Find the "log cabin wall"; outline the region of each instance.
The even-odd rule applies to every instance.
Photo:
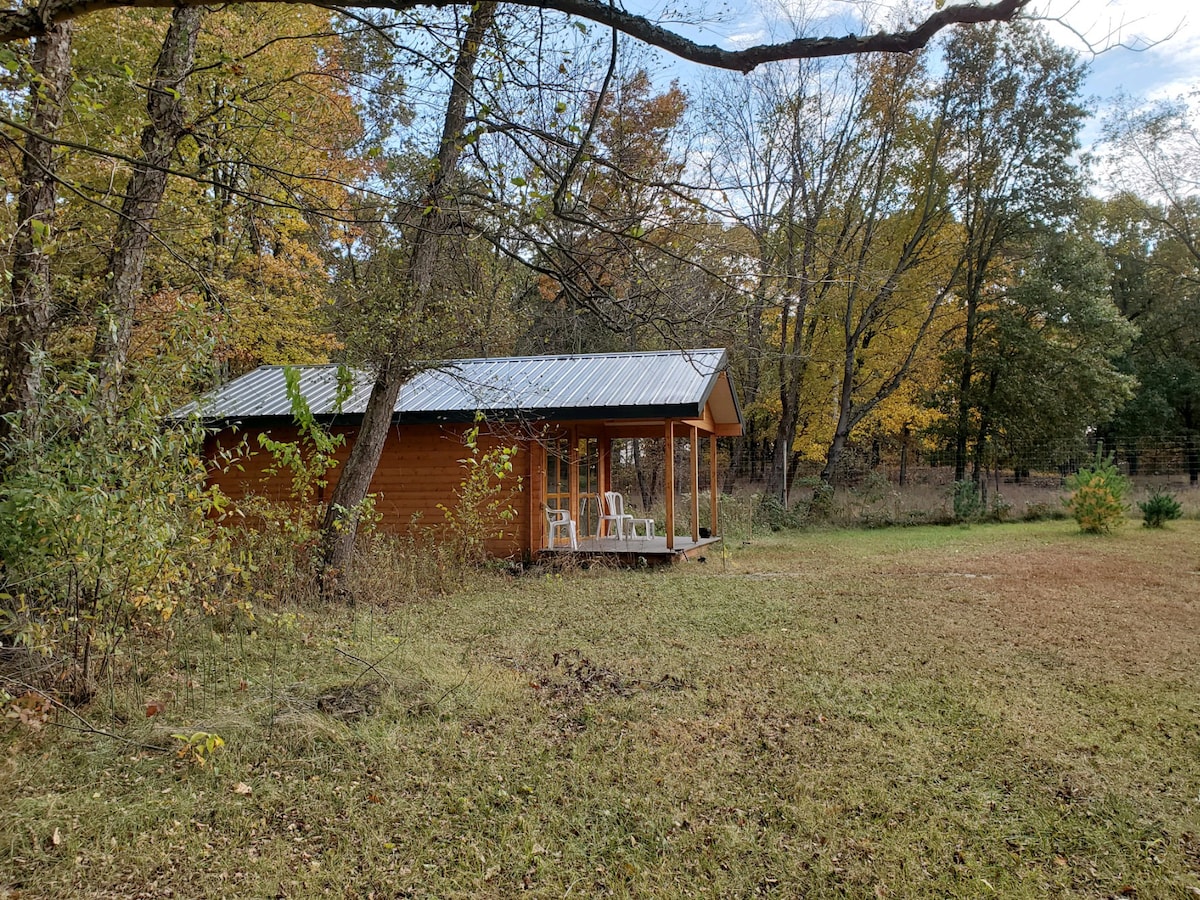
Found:
[[[414,522],[418,529],[440,529],[446,522],[439,504],[452,508],[456,503],[456,493],[467,474],[461,460],[471,455],[463,439],[469,425],[407,425],[391,430],[369,491],[377,496],[376,509],[381,516],[380,528],[404,534]],[[286,471],[268,475],[274,460],[259,444],[258,435],[264,431],[277,441],[295,441],[299,433],[295,427],[284,426],[267,429],[250,428],[236,433],[226,430],[207,439],[206,456],[216,464],[208,479],[234,501],[253,495],[276,501],[290,500],[292,476]],[[517,446],[512,474],[503,484],[514,491],[510,500],[517,516],[504,526],[505,537],[486,541],[489,554],[500,557],[515,557],[528,552],[540,538],[539,519],[534,516],[539,485],[529,440],[502,429],[493,434],[481,429],[478,445],[481,454],[500,445]],[[345,435],[346,441],[336,452],[339,463],[344,463],[354,438],[355,428],[334,428],[332,433]],[[341,466],[330,471],[324,497],[334,489]],[[224,453],[232,454],[233,466],[224,460]]]

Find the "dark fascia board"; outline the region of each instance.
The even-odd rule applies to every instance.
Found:
[[[704,402],[698,405],[690,404],[564,408],[537,410],[494,409],[481,412],[484,422],[504,423],[523,422],[597,421],[696,418],[703,415]],[[202,419],[203,425],[218,431],[233,427],[242,429],[251,428],[284,427],[295,425],[297,421],[290,415],[280,416],[272,415]],[[474,422],[477,417],[474,411],[428,412],[393,414],[392,425],[458,424]],[[362,414],[315,415],[313,420],[327,427],[355,427],[361,424]]]

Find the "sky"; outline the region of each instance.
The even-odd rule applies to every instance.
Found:
[[[1200,7],[1192,0],[1041,0],[1037,7],[1047,15],[1061,20],[1047,24],[1055,38],[1091,57],[1091,72],[1087,90],[1102,101],[1121,92],[1150,100],[1176,97],[1200,85]],[[1091,56],[1088,44],[1099,52]],[[1082,41],[1071,29],[1087,38]]]
[[[1086,92],[1095,97],[1098,111],[1107,99],[1122,93],[1151,100],[1177,96],[1200,84],[1200,5],[1194,0],[1034,0],[1030,10],[1044,20],[1054,38],[1082,53],[1092,64]],[[855,23],[861,0],[710,0],[676,2],[672,0],[631,0],[626,7],[671,24],[673,9],[688,23],[675,26],[695,39],[728,47],[743,47],[771,40],[771,25],[762,12],[763,7],[803,9],[818,23],[804,30],[808,33],[835,34],[859,30]],[[867,0],[874,9],[883,10],[898,7],[903,0]],[[918,11],[934,8],[932,0],[916,0],[912,4]],[[789,36],[790,25],[775,29],[782,38]],[[702,11],[702,23],[694,20],[698,6]]]

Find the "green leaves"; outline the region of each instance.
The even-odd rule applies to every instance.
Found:
[[[1144,519],[1143,523],[1145,528],[1163,528],[1166,522],[1182,518],[1182,507],[1178,500],[1172,495],[1163,491],[1155,491],[1144,501],[1138,503],[1139,508],[1143,514]]]
[[[479,438],[484,421],[482,413],[477,413],[475,424],[464,433],[463,442],[470,452],[468,456],[459,460],[465,474],[456,492],[457,500],[451,507],[440,503],[437,508],[444,514],[447,540],[455,549],[455,557],[467,562],[480,563],[486,556],[486,541],[501,540],[506,536],[504,526],[517,518],[515,499],[521,489],[523,479],[519,476],[513,484],[514,459],[520,450],[517,445],[506,445],[490,439],[486,448]]]
[[[63,670],[63,690],[85,700],[91,687],[92,667],[106,665],[131,627],[159,628],[204,591],[204,603],[218,604],[211,574],[224,561],[224,538],[208,515],[220,506],[218,494],[204,486],[206,471],[197,448],[203,435],[198,426],[163,427],[159,400],[143,388],[126,397],[119,417],[96,414],[98,386],[92,374],[49,370],[46,381],[56,386],[40,398],[42,435],[28,435],[18,422],[3,450],[11,466],[0,490],[0,591],[11,614],[0,620],[0,639],[43,652]]]
[[[0,48],[0,66],[11,75],[15,75],[21,69],[21,61],[19,56],[7,45]]]

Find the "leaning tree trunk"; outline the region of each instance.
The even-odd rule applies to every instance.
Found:
[[[11,308],[5,311],[6,331],[5,365],[0,393],[0,414],[21,414],[23,428],[32,436],[38,433],[38,407],[43,371],[43,356],[51,327],[53,303],[50,281],[50,258],[46,251],[55,214],[56,185],[53,135],[61,123],[65,96],[71,81],[71,51],[73,24],[69,21],[50,25],[35,42],[32,61],[34,75],[30,88],[29,132],[25,140],[17,206],[18,213],[11,269]],[[0,437],[6,436],[11,425],[9,418],[0,415]]]
[[[322,596],[327,599],[337,595],[339,579],[352,562],[357,525],[357,512],[366,496],[385,443],[401,388],[413,372],[412,362],[393,357],[380,367],[368,400],[359,432],[331,498],[322,526],[322,544],[319,565]],[[459,49],[443,123],[436,167],[420,203],[423,212],[415,230],[406,282],[400,289],[410,290],[417,303],[417,319],[433,284],[440,241],[450,222],[442,210],[464,146],[467,106],[472,91],[481,43],[495,16],[496,2],[489,0],[476,5]],[[404,342],[405,335],[395,335],[396,342]]]
[[[194,65],[197,38],[204,11],[203,7],[178,7],[174,10],[156,62],[147,98],[148,123],[141,134],[141,151],[128,184],[109,258],[109,275],[102,298],[93,351],[102,384],[103,402],[112,410],[123,378],[129,352],[136,304],[141,291],[146,253],[167,182],[167,167],[185,130],[183,116],[185,82]]]

